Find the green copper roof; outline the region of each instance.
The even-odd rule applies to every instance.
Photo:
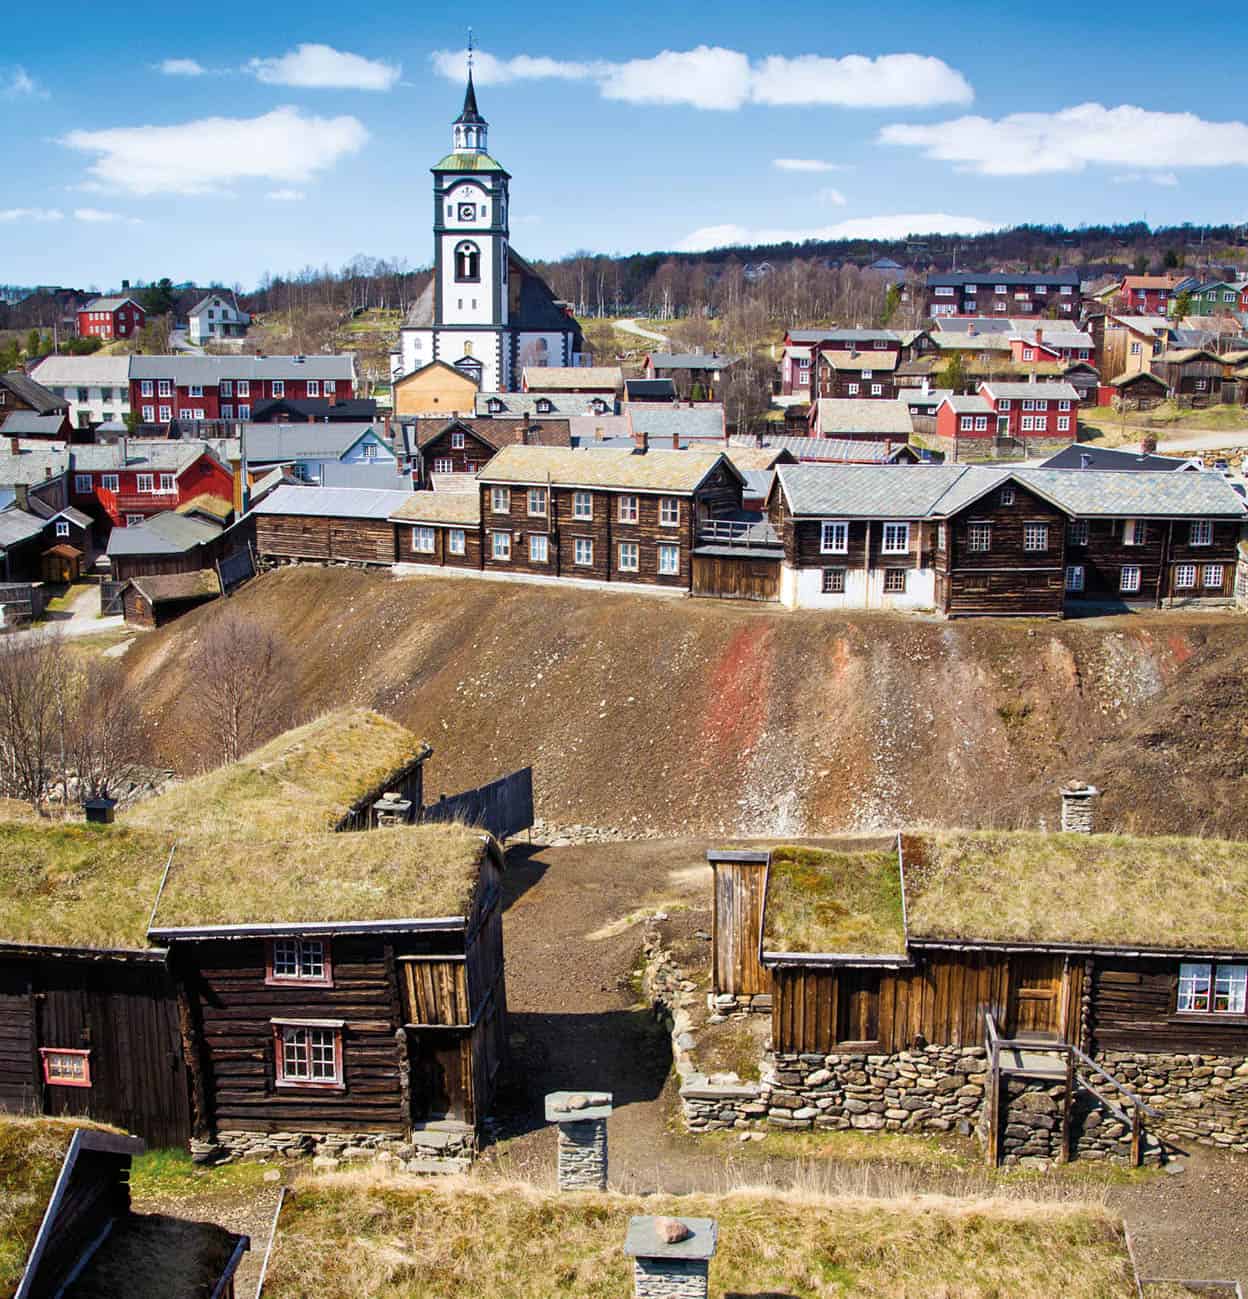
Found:
[[[433,166],[432,171],[495,172],[506,173],[501,164],[485,153],[465,152],[452,152]]]

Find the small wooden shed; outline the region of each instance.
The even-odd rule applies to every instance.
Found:
[[[123,608],[127,624],[148,628],[161,627],[187,611],[221,596],[220,580],[216,569],[204,569],[191,572],[133,577],[123,591]]]
[[[80,578],[83,556],[83,552],[69,543],[61,542],[44,551],[41,557],[42,576],[44,581],[53,584],[69,585]]]

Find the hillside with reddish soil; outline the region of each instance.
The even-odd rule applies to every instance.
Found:
[[[297,663],[295,690],[304,713],[348,703],[372,705],[423,734],[435,747],[426,785],[430,796],[472,786],[518,766],[533,765],[539,814],[549,823],[615,827],[626,833],[784,835],[915,823],[1015,826],[1054,824],[1057,784],[1075,774],[1102,787],[1101,825],[1149,832],[1243,833],[1243,779],[1248,766],[1247,620],[1226,613],[1152,614],[1061,623],[984,621],[945,623],[906,617],[790,613],[764,607],[451,579],[394,579],[387,574],[310,567],[277,572],[140,640],[124,659],[160,759],[182,773],[193,768],[203,727],[187,665],[202,628],[229,608],[282,633]]]

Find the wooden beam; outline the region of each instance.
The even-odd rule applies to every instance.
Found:
[[[1075,1083],[1074,1053],[1067,1051],[1065,1056],[1066,1062],[1066,1071],[1065,1088],[1062,1108],[1060,1162],[1068,1164],[1071,1160],[1071,1124]]]

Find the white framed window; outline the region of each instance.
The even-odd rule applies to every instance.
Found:
[[[1248,1004],[1248,964],[1185,963],[1180,965],[1176,1005],[1176,1011],[1180,1013],[1244,1014]]]
[[[447,531],[447,550],[449,554],[463,556],[466,552],[466,531],[461,528],[452,528]]]
[[[1175,567],[1175,589],[1194,589],[1196,585],[1197,566],[1193,564],[1180,564]]]
[[[92,478],[90,474],[76,474],[74,477],[74,489],[76,494],[89,494],[93,491]]]
[[[847,386],[847,394],[852,397],[858,395],[860,390],[860,385],[857,383],[849,383]]]
[[[111,492],[115,494],[119,491],[119,475],[115,473],[104,473],[101,478],[101,485],[103,490]]]
[[[864,380],[869,380],[873,378],[873,371],[869,368],[861,370],[861,378]]]
[[[275,1042],[275,1080],[278,1087],[339,1087],[343,1086],[342,1031],[340,1023],[324,1021],[275,1021],[273,1025]]]
[[[1089,521],[1085,519],[1075,519],[1068,524],[1068,543],[1073,546],[1087,546],[1089,539]]]
[[[547,513],[547,489],[538,487],[530,487],[527,492],[527,514],[532,517],[544,517]]]
[[[997,294],[1006,294],[1008,291],[1008,286],[1004,284],[996,284],[993,291]]]
[[[1138,341],[1133,341],[1130,346],[1130,351],[1132,355],[1140,355],[1142,352],[1142,344]]]
[[[940,550],[945,550],[947,546],[947,524],[943,521],[938,524],[937,535],[937,545]]]
[[[1196,520],[1191,523],[1189,533],[1189,544],[1193,546],[1211,546],[1213,539],[1213,525],[1211,520]]]
[[[593,566],[593,541],[589,538],[577,537],[574,541],[574,563],[578,566]]]
[[[1141,570],[1139,566],[1129,565],[1123,567],[1120,571],[1120,580],[1119,589],[1121,593],[1139,593],[1141,585]]]
[[[1008,309],[1008,303],[1001,300],[999,300],[994,303],[994,313],[1005,314]]]
[[[452,431],[451,436],[451,449],[454,450],[464,449],[465,445],[465,435],[463,431]]]
[[[249,380],[238,380],[236,387],[236,395],[239,397],[249,397]]]
[[[955,289],[951,286],[938,286],[934,288],[934,296],[943,297],[951,297],[955,296]],[[971,286],[967,285],[967,292],[972,291]]]
[[[507,531],[493,531],[492,536],[492,557],[497,561],[509,561],[511,557],[511,533]]]
[[[573,498],[573,517],[577,519],[593,519],[593,502],[592,493],[585,491],[575,491]]]
[[[967,540],[968,550],[976,552],[985,552],[989,550],[991,545],[991,523],[970,523],[967,528]]]
[[[1068,412],[1071,408],[1071,402],[1067,399],[1058,401],[1058,410]]]
[[[154,388],[153,381],[149,380],[143,380],[140,385],[141,389],[141,396],[146,397],[152,397],[154,394]]]
[[[412,551],[419,553],[432,554],[435,550],[435,528],[428,526],[418,525],[412,527]]]
[[[871,383],[871,396],[878,396],[882,395],[883,388],[880,383]]]
[[[1035,358],[1035,350],[1030,348],[1025,348],[1023,352],[1023,357],[1024,361],[1033,361]]]
[[[618,521],[622,523],[637,523],[639,518],[639,498],[634,495],[621,495],[618,499]]]
[[[240,404],[238,407],[238,417],[240,421],[249,421],[251,417],[251,408],[249,404]]]
[[[271,384],[271,396],[276,399],[279,398],[284,398],[284,389],[285,385],[283,380],[273,380]]]
[[[203,398],[203,388],[202,384],[190,384],[188,387],[188,397],[195,398]]]
[[[658,571],[660,575],[678,575],[680,570],[680,549],[678,545],[670,543],[659,543],[658,548]]]
[[[971,432],[974,427],[974,417],[969,415],[964,415],[960,417],[960,427],[962,431]]]
[[[1149,537],[1148,520],[1127,519],[1124,523],[1123,543],[1127,546],[1141,546],[1147,544]]]
[[[1001,399],[997,405],[997,411],[1007,411],[1011,409],[1011,399]]]
[[[999,495],[999,501],[1000,505],[1006,507],[1014,505],[1015,501],[1015,488],[1013,484],[1005,484],[1000,488]]]
[[[680,525],[680,502],[678,498],[670,497],[662,497],[660,501],[659,517],[660,525],[666,527],[675,527]]]
[[[620,571],[627,571],[634,572],[639,570],[639,547],[637,542],[620,542],[618,550],[618,567]]]
[[[173,493],[177,491],[175,474],[169,473],[161,473],[159,477],[159,486],[158,490],[162,493]]]
[[[1217,588],[1221,589],[1224,583],[1224,566],[1220,564],[1205,564],[1202,569],[1202,585],[1207,589]]]
[[[220,381],[219,388],[220,396],[225,397],[233,397],[233,381],[226,379]]]
[[[974,430],[978,432],[986,431],[988,426],[988,417],[984,415],[974,417]]]
[[[498,514],[509,514],[511,509],[511,493],[509,488],[496,486],[491,489],[491,512]]]
[[[1060,294],[1067,296],[1072,294],[1072,286],[1068,285],[1064,285],[1060,286]]]
[[[547,563],[549,556],[549,547],[547,534],[529,534],[528,541],[528,549],[529,561],[533,563]]]
[[[64,520],[57,520],[55,527],[55,533],[58,538],[68,538],[70,535],[70,526],[68,522]]]
[[[149,423],[154,422],[155,418],[155,408],[151,405],[144,405],[142,408],[142,415],[143,421]]]
[[[229,420],[233,418],[234,412],[234,408],[232,403],[222,403],[220,409],[222,419]]]
[[[885,523],[883,527],[882,554],[897,554],[908,553],[910,548],[910,523]]]
[[[973,296],[977,294],[978,290],[978,285],[974,282],[969,282],[964,287],[965,294],[966,293]]]
[[[325,396],[333,396],[336,392],[336,381],[332,380],[324,380],[322,383],[322,394]]]
[[[454,462],[452,458],[448,457],[436,457],[433,462],[433,472],[440,474],[448,474],[454,472]]]
[[[1085,567],[1080,564],[1066,567],[1065,578],[1065,589],[1069,592],[1082,592],[1085,588]]]
[[[169,397],[171,394],[171,384],[169,380],[158,380],[158,390],[157,395],[160,397]]]
[[[1248,989],[1248,965],[1231,965],[1218,963],[1215,968],[1213,995],[1213,1013],[1245,1014],[1246,993]]]
[[[846,587],[846,568],[826,568],[822,570],[821,589],[822,594],[844,594]]]
[[[899,568],[886,568],[884,574],[883,590],[885,594],[897,594],[906,593],[907,575],[908,570]]]
[[[306,390],[308,398],[320,396],[320,386],[319,381],[313,380],[308,380],[306,386]]]
[[[332,985],[332,967],[327,942],[323,939],[288,938],[275,938],[266,944],[266,984],[290,981],[328,986]]]
[[[172,408],[168,405],[161,405],[159,408],[159,420],[163,423],[170,421],[172,418]]]
[[[136,491],[139,493],[154,493],[155,489],[154,484],[154,476],[149,473],[141,473],[136,476]]]
[[[1049,547],[1049,529],[1047,524],[1037,523],[1029,523],[1024,525],[1024,552],[1040,552],[1047,551]]]
[[[1195,382],[1195,390],[1201,392],[1206,391],[1208,387],[1208,380],[1203,378],[1198,378]]]
[[[1057,416],[1057,430],[1060,432],[1068,432],[1070,428],[1070,416]]]
[[[842,521],[824,521],[821,525],[821,540],[820,549],[822,554],[844,554],[848,552],[848,522]]]

